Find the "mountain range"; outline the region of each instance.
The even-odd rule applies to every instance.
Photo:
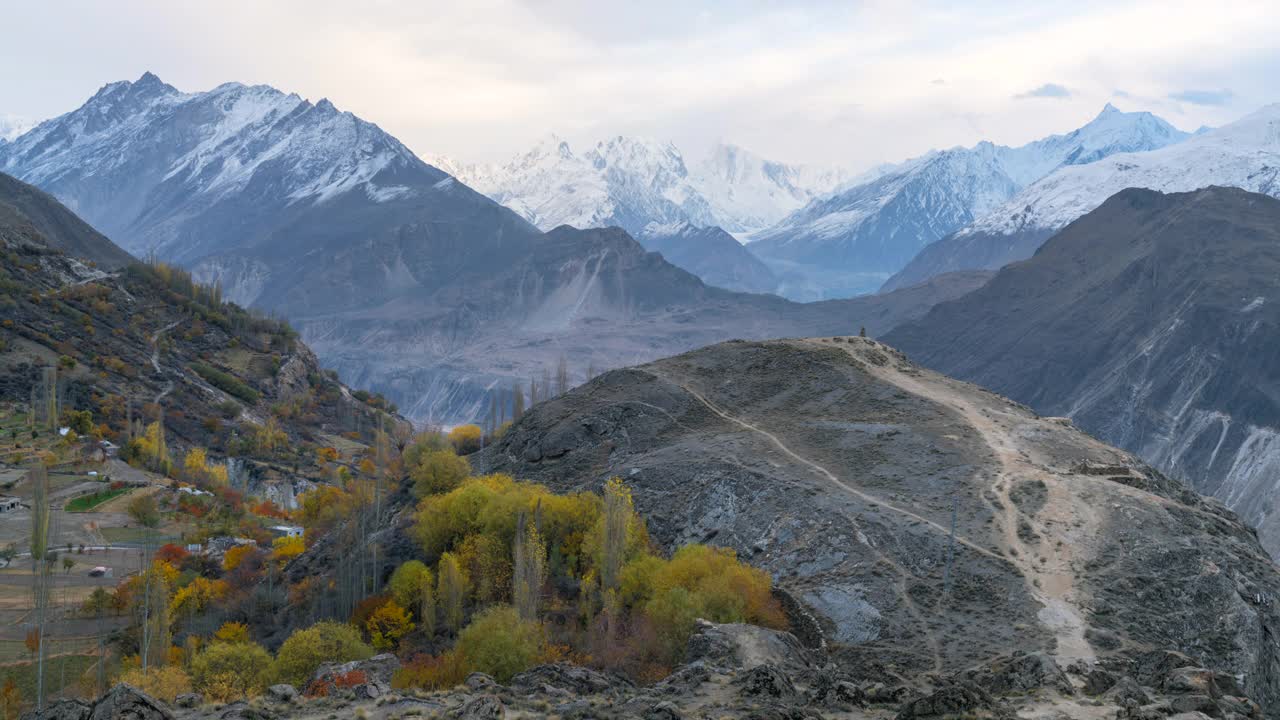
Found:
[[[1054,135],[1014,148],[983,142],[971,147],[936,151],[884,171],[867,182],[850,186],[813,202],[753,238],[751,250],[775,268],[786,268],[810,279],[810,287],[789,289],[788,295],[799,298],[846,296],[874,290],[928,245],[993,212],[1024,187],[1064,166],[1086,165],[1116,153],[1151,150],[1183,141],[1188,135],[1149,113],[1125,113],[1108,104],[1097,117],[1082,127],[1065,135]]]
[[[574,153],[568,142],[553,134],[503,165],[466,165],[444,156],[429,159],[480,192],[509,207],[544,231],[564,224],[579,228],[618,226],[637,236],[651,224],[664,225],[685,222],[698,227],[717,226],[731,233],[746,234],[763,229],[849,178],[838,169],[785,164],[766,160],[736,145],[718,144],[697,164],[690,166],[676,145],[639,137],[617,136],[599,142],[583,153]]]
[[[1221,128],[1204,130],[1184,142],[1148,152],[1119,153],[1090,164],[1066,167],[1030,185],[1000,208],[926,249],[884,285],[885,290],[911,285],[937,273],[963,269],[994,269],[1029,256],[1053,233],[1102,204],[1109,197],[1125,188],[1136,187],[1171,192],[1187,191],[1214,185],[1238,187],[1272,195],[1280,195],[1280,105],[1270,105]]]
[[[1047,415],[1064,416],[1098,438],[1137,453],[1161,469],[1218,498],[1259,529],[1263,544],[1280,556],[1280,515],[1277,511],[1276,480],[1280,475],[1280,302],[1275,278],[1280,277],[1280,200],[1236,188],[1212,187],[1185,193],[1164,194],[1146,189],[1124,189],[1050,238],[1031,258],[1005,267],[983,287],[890,332],[885,338],[931,368],[990,387]]]
[[[74,111],[44,122],[0,149],[0,167],[51,193],[138,257],[152,254],[188,266],[199,279],[219,284],[226,298],[286,316],[327,365],[340,371],[347,380],[385,393],[414,418],[449,424],[480,418],[494,394],[508,396],[514,384],[542,374],[565,357],[575,379],[589,371],[638,362],[731,337],[771,337],[867,327],[878,333],[934,302],[973,289],[981,274],[962,275],[895,295],[840,304],[799,305],[771,297],[735,293],[708,286],[645,249],[623,231],[557,229],[545,235],[513,212],[416,157],[390,135],[324,100],[315,104],[269,87],[229,83],[204,93],[183,93],[147,73],[136,81],[111,83]],[[644,151],[620,143],[600,156],[615,159]]]

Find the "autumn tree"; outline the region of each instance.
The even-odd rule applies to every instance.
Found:
[[[449,441],[459,454],[469,454],[480,449],[480,445],[483,432],[479,426],[472,424],[457,426],[448,435]]]
[[[512,595],[513,602],[521,618],[527,620],[537,619],[542,588],[546,578],[546,547],[536,522],[531,522],[527,513],[521,513],[518,519],[513,550],[514,561]]]
[[[399,640],[414,629],[414,624],[411,620],[407,610],[393,599],[389,599],[374,610],[365,623],[365,628],[371,639],[373,646],[377,649],[385,651],[394,649]]]
[[[415,495],[420,498],[453,490],[470,474],[470,466],[467,460],[448,450],[427,452],[410,471],[410,477],[414,484]]]
[[[308,681],[321,664],[328,662],[340,663],[366,659],[373,655],[373,649],[363,642],[357,629],[347,624],[328,621],[323,621],[308,628],[296,631],[282,644],[277,654],[274,669],[277,680],[299,686]]]
[[[538,622],[521,618],[514,608],[507,606],[495,606],[478,613],[469,625],[460,632],[456,649],[473,670],[490,674],[500,683],[506,683],[516,674],[533,666],[542,654],[545,646],[545,630]]]
[[[457,631],[463,621],[463,605],[467,587],[467,581],[457,557],[452,553],[445,553],[441,556],[437,569],[438,587],[436,595],[446,627],[452,631]]]
[[[272,662],[270,654],[258,644],[249,642],[213,642],[192,661],[191,673],[194,687],[210,699],[221,702],[255,697],[265,689],[271,676]]]

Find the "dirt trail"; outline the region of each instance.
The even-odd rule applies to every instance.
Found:
[[[1095,653],[1083,634],[1086,628],[1083,592],[1076,587],[1073,565],[1080,543],[1062,541],[1065,534],[1086,538],[1099,530],[1101,523],[1096,511],[1063,486],[1063,478],[1027,453],[1028,443],[1018,441],[1018,432],[1037,421],[1018,413],[1002,402],[976,402],[973,392],[962,392],[950,382],[934,382],[863,362],[869,372],[903,390],[949,408],[960,414],[990,447],[1000,467],[993,479],[980,470],[979,486],[987,482],[997,501],[989,503],[999,520],[1010,559],[1026,581],[1028,592],[1044,606],[1037,615],[1042,623],[1053,632],[1057,641],[1056,654],[1061,662],[1095,659]],[[1010,495],[1020,481],[1042,481],[1047,493],[1043,508],[1033,514],[1023,513]],[[828,348],[832,346],[807,340],[812,346]],[[851,346],[843,349],[857,357]]]
[[[150,358],[150,362],[156,374],[161,376],[162,370],[159,361],[160,354],[159,339],[162,334],[175,327],[183,321],[177,320],[156,331],[151,338],[151,344],[155,347]],[[172,378],[168,378],[163,388],[154,398],[153,403],[157,404],[174,389],[174,382]]]

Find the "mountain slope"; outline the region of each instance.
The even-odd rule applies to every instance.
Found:
[[[1276,514],[1275,478],[1280,469],[1280,310],[1275,280],[1280,274],[1280,201],[1238,189],[1212,188],[1178,195],[1135,189],[1122,191],[1051,238],[1031,259],[1007,266],[982,288],[890,333],[888,339],[927,365],[957,377],[985,384],[1046,414],[1066,416],[1102,439],[1135,452],[1163,470],[1191,482],[1199,491],[1219,498],[1259,528],[1264,545],[1280,555],[1280,515]]]
[[[0,306],[5,320],[0,329],[0,399],[26,404],[45,368],[57,365],[62,408],[93,412],[93,424],[123,447],[129,434],[128,421],[152,422],[163,414],[169,448],[176,453],[197,445],[220,457],[237,456],[247,471],[239,482],[271,483],[277,488],[266,493],[287,508],[293,497],[292,483],[303,476],[324,477],[326,470],[312,466],[313,448],[332,444],[335,435],[352,433],[370,442],[379,411],[361,401],[322,368],[314,355],[288,326],[219,301],[214,293],[191,286],[189,277],[169,266],[134,263],[108,272],[62,250],[73,245],[99,256],[122,252],[98,233],[80,237],[81,221],[48,225],[15,209],[36,198],[42,215],[74,218],[70,212],[36,189],[0,175]],[[287,439],[287,459],[248,444],[270,418]]]
[[[0,172],[0,220],[7,232],[23,234],[52,249],[90,261],[105,269],[115,269],[135,261],[131,256],[77,217],[49,195],[6,174]]]
[[[1102,204],[1110,196],[1129,186],[1169,192],[1189,191],[1213,185],[1238,187],[1271,195],[1280,195],[1280,105],[1271,105],[1227,126],[1199,133],[1188,141],[1150,152],[1117,154],[1090,165],[1063,168],[1026,188],[1006,204],[924,251],[883,287],[891,289],[920,282],[932,274],[963,269],[994,269],[1029,256],[1053,233]]]
[[[870,180],[818,199],[756,236],[751,249],[777,270],[782,267],[813,278],[812,288],[798,288],[789,295],[801,299],[814,292],[820,297],[834,297],[873,291],[914,257],[923,248],[996,209],[1025,186],[1063,166],[1087,164],[1116,153],[1150,150],[1179,142],[1188,136],[1150,113],[1123,113],[1108,104],[1094,120],[1069,134],[1051,136],[1014,149],[985,142],[970,148],[958,148],[932,153],[893,168]]]
[[[347,310],[302,320],[303,338],[352,383],[363,384],[367,377],[385,379],[376,386],[398,401],[410,416],[434,422],[457,422],[481,418],[488,409],[490,394],[497,393],[509,405],[513,384],[541,379],[564,358],[573,385],[599,370],[642,362],[733,337],[761,338],[853,330],[865,325],[871,333],[882,332],[909,317],[917,317],[939,300],[957,297],[986,281],[982,274],[957,275],[885,296],[802,305],[773,296],[737,293],[713,287],[648,251],[619,228],[577,230],[566,226],[550,231],[524,252],[506,254],[503,266],[460,278],[430,294],[415,296],[411,305],[395,301],[386,306]],[[365,353],[351,348],[377,346],[380,360],[371,366]]]
[[[898,352],[872,340],[845,337],[769,342],[729,342],[606,375],[531,410],[475,462],[477,467],[543,482],[560,491],[593,488],[613,474],[626,478],[656,540],[672,548],[694,540],[728,546],[768,571],[815,612],[839,658],[906,674],[961,670],[1011,651],[1048,652],[1064,666],[1077,660],[1113,663],[1159,648],[1179,649],[1221,671],[1245,674],[1250,693],[1274,712],[1280,701],[1280,610],[1255,598],[1280,593],[1280,574],[1247,528],[1216,501],[1202,499],[1129,455],[981,389],[912,365]]]
[[[778,281],[769,268],[731,235],[718,227],[695,227],[685,221],[669,225],[651,224],[636,238],[647,250],[660,253],[671,263],[696,275],[709,285],[745,292],[768,293],[777,289]]]
[[[732,233],[746,233],[766,227],[817,195],[832,189],[845,178],[840,171],[770,162],[734,145],[718,144],[706,158],[691,168],[677,146],[643,138],[618,136],[600,142],[583,154],[575,154],[565,140],[552,135],[503,166],[465,165],[444,157],[432,161],[473,187],[509,207],[544,231],[563,225],[579,228],[618,226],[637,236],[650,224],[669,225],[683,222],[698,226],[718,226]]]

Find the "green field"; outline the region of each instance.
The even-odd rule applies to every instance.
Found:
[[[66,504],[65,510],[69,512],[87,512],[106,502],[129,492],[130,488],[120,488],[118,489],[109,489],[101,491],[88,495],[84,495],[73,499]]]
[[[55,655],[46,659],[45,678],[46,697],[51,698],[61,695],[64,687],[73,695],[78,693],[81,677],[97,663],[97,655],[76,654]],[[24,700],[28,702],[34,700],[36,689],[36,672],[34,664],[29,661],[10,664],[0,665],[0,686],[12,678]]]

